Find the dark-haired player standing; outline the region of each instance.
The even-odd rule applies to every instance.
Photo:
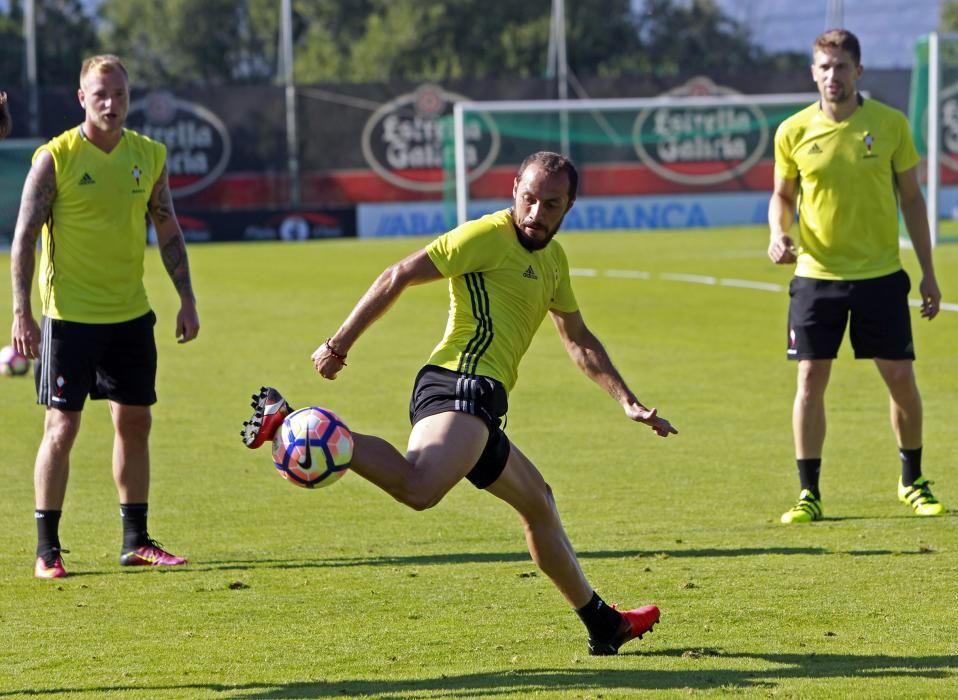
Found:
[[[770,241],[767,254],[775,264],[798,264],[790,288],[788,358],[798,361],[798,386],[793,407],[793,433],[801,490],[798,502],[780,518],[785,523],[809,522],[823,518],[819,478],[826,428],[824,396],[830,373],[847,325],[856,358],[872,358],[889,391],[891,421],[902,465],[897,496],[920,516],[936,516],[946,511],[930,491],[930,483],[922,474],[922,405],[913,370],[914,351],[907,295],[911,284],[899,258],[899,206],[921,268],[921,317],[932,319],[938,314],[941,295],[935,275],[927,214],[917,175],[918,158],[904,114],[857,93],[856,82],[862,75],[859,41],[852,33],[838,28],[821,34],[814,43],[812,73],[822,99],[783,122],[776,133],[774,192],[769,204]],[[800,236],[789,235],[798,210]]]

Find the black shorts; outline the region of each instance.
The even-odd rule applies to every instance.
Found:
[[[801,277],[794,277],[789,285],[790,303],[789,307],[787,355],[789,359],[832,359],[836,357],[850,318],[850,340],[857,359],[874,358],[892,360],[915,359],[909,307],[907,296],[910,289],[910,280],[904,270],[886,276],[854,281],[821,280]]]
[[[151,405],[156,402],[155,383],[157,364],[157,354],[154,335],[155,314],[151,311],[135,320],[112,324],[90,324],[42,318],[41,359],[34,365],[38,404],[70,411],[81,411],[88,395],[93,399],[108,399],[124,405]]]
[[[510,452],[510,442],[501,428],[501,418],[506,414],[508,406],[506,390],[501,383],[489,377],[463,374],[432,365],[427,365],[420,370],[416,378],[410,402],[410,421],[412,426],[425,417],[450,411],[467,413],[483,420],[489,428],[489,436],[484,450],[466,478],[477,488],[483,489],[495,482],[505,468]]]

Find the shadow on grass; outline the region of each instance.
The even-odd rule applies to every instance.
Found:
[[[402,680],[351,679],[334,681],[312,680],[282,684],[260,683],[219,684],[141,685],[35,689],[0,692],[0,697],[23,696],[52,696],[76,693],[115,693],[156,695],[163,691],[203,691],[221,694],[225,697],[254,699],[277,698],[367,697],[456,698],[509,696],[526,697],[535,693],[564,692],[595,693],[607,690],[747,689],[752,688],[776,689],[782,682],[800,680],[909,678],[930,680],[951,678],[958,669],[958,657],[952,655],[900,657],[881,655],[727,653],[716,649],[671,649],[662,651],[627,654],[620,663],[633,663],[629,657],[651,660],[658,656],[680,658],[691,667],[687,670],[625,669],[525,669]],[[741,661],[752,667],[748,669],[715,668],[716,660],[725,665]],[[755,661],[778,667],[766,669],[754,669]]]
[[[292,560],[288,559],[214,560],[194,563],[189,570],[243,570],[268,568],[283,569],[297,569],[378,566],[398,566],[499,563],[530,563],[531,559],[526,551],[509,552],[486,552],[410,555],[397,556],[383,555],[360,557],[334,557]],[[610,550],[582,551],[577,553],[580,559],[620,559],[711,558],[777,555],[781,556],[800,555],[829,555],[844,554],[856,556],[934,554],[932,550],[925,549],[907,550],[832,550],[821,547],[755,547],[722,549],[711,548],[676,550]]]
[[[311,559],[272,559],[268,558],[194,561],[186,567],[135,567],[122,570],[122,575],[169,575],[208,571],[242,571],[264,569],[322,569],[387,566],[424,566],[458,564],[511,563],[532,563],[529,554],[525,551],[409,555],[381,555],[361,557],[331,557]],[[725,549],[711,548],[676,550],[602,550],[577,552],[579,559],[636,559],[659,560],[673,558],[712,558],[774,555],[779,556],[803,555],[808,556],[825,555],[880,556],[931,555],[936,553],[934,549],[920,547],[914,550],[833,550],[821,547],[747,547]],[[112,575],[112,572],[71,571],[69,578]]]
[[[896,515],[883,515],[879,517],[863,515],[831,515],[825,516],[818,522],[825,523],[832,522],[836,523],[856,521],[910,521],[916,523],[932,522],[939,521],[952,517],[958,517],[958,510],[954,511],[950,511],[938,516],[917,516],[910,512],[901,512]],[[801,524],[802,527],[816,527],[816,523]]]

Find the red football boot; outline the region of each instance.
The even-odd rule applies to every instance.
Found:
[[[259,448],[264,442],[271,441],[285,418],[293,409],[277,390],[271,387],[262,387],[259,394],[253,394],[251,405],[255,411],[248,421],[244,422],[241,432],[244,444],[251,449]]]
[[[660,620],[660,611],[655,605],[649,605],[637,609],[619,612],[623,619],[619,629],[611,639],[602,641],[589,638],[589,655],[616,655],[621,646],[631,640],[637,638],[641,639],[644,634],[652,631],[653,626]]]

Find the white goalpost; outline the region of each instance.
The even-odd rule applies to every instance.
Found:
[[[927,194],[926,203],[932,246],[937,246],[939,233],[940,151],[940,92],[941,86],[939,34],[933,31],[928,38],[929,63],[928,68],[928,100],[927,113],[928,117]],[[951,35],[952,39],[958,38],[958,35]],[[921,128],[918,124],[914,128]]]

